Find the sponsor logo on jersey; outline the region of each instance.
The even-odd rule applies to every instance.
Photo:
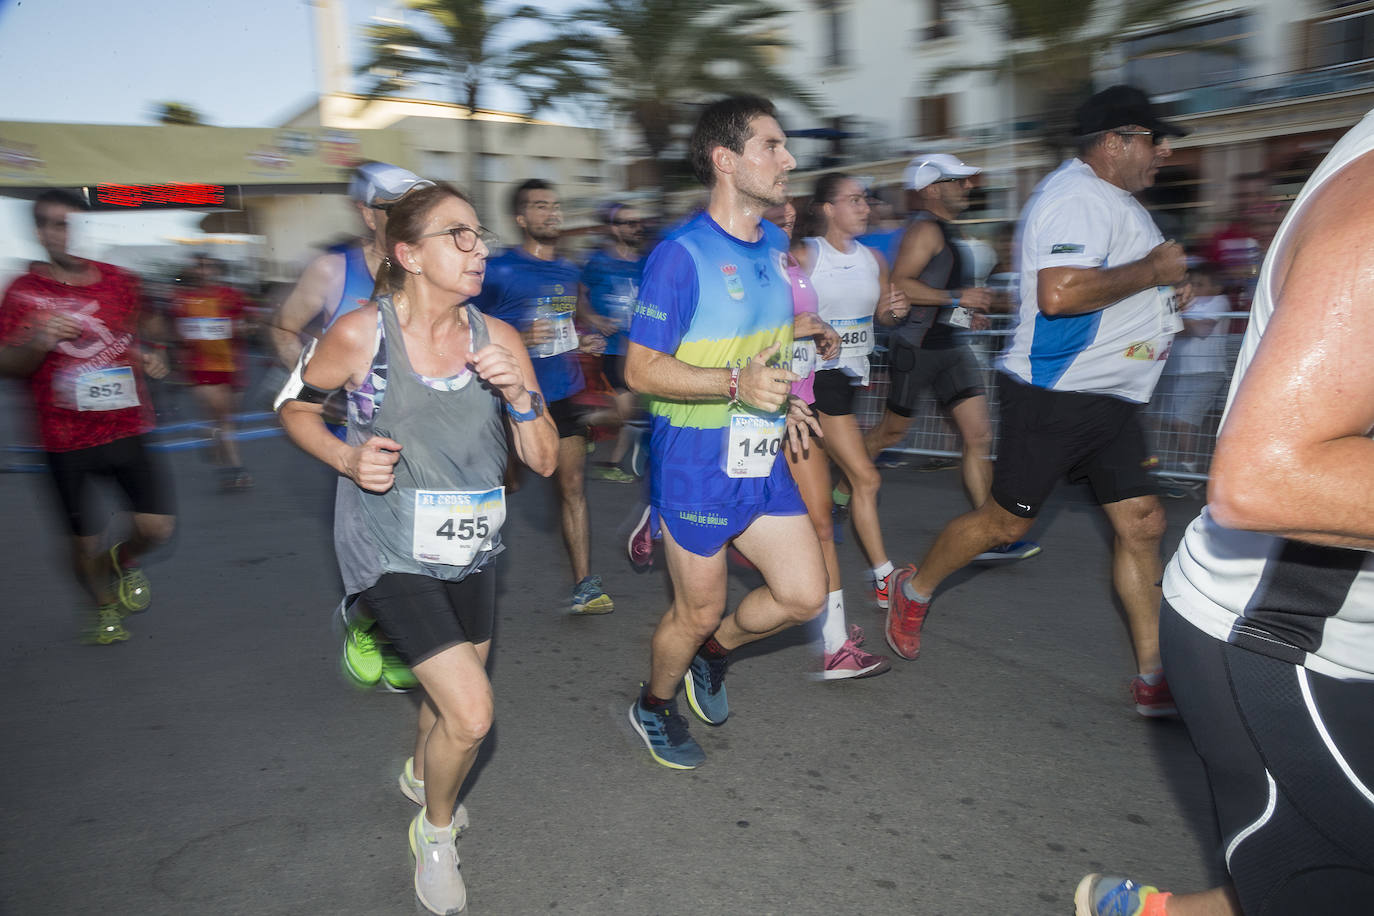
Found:
[[[727,291],[733,299],[742,301],[745,297],[745,291],[741,280],[738,275],[738,269],[736,265],[731,264],[721,265],[721,270],[725,278]]]
[[[1156,357],[1154,345],[1153,341],[1141,341],[1130,344],[1123,353],[1124,357],[1128,359],[1143,361],[1154,361]]]
[[[1081,244],[1058,243],[1051,246],[1051,254],[1058,254],[1081,253],[1085,251],[1085,246]]]

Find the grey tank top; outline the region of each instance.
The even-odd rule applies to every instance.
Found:
[[[361,445],[374,435],[391,438],[403,446],[394,470],[396,484],[384,494],[363,490],[347,477],[340,477],[336,496],[335,527],[336,554],[347,595],[355,594],[373,586],[384,572],[421,574],[444,580],[458,580],[476,571],[502,550],[499,530],[466,566],[458,566],[415,559],[416,490],[486,492],[502,486],[508,453],[501,398],[469,370],[451,379],[425,381],[412,370],[390,296],[379,297],[380,338],[367,384],[352,392],[347,433],[348,445]],[[469,324],[471,350],[475,352],[490,342],[484,315],[470,304],[465,306]]]
[[[946,290],[959,287],[961,283],[961,265],[958,250],[953,243],[950,227],[929,211],[920,211],[913,215],[908,225],[912,227],[921,222],[935,222],[944,237],[945,245],[929,262],[918,277],[920,282],[935,289]],[[906,321],[892,332],[892,336],[903,340],[913,346],[928,349],[945,349],[954,346],[953,328],[938,321],[941,310],[937,307],[912,306]]]

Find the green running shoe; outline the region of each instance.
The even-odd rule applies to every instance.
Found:
[[[117,593],[120,605],[130,613],[140,612],[147,609],[151,601],[151,588],[149,580],[140,567],[135,566],[121,567],[118,556],[122,543],[117,543],[110,549],[109,554],[114,576],[117,581]]]
[[[414,689],[418,684],[418,680],[409,667],[390,646],[381,646],[380,650],[381,662],[381,685],[390,692],[404,693]]]
[[[375,686],[383,675],[383,657],[375,637],[371,631],[373,624],[370,622],[363,626],[347,624],[342,657],[342,666],[346,675],[359,686],[369,688]]]
[[[94,612],[89,627],[83,635],[83,643],[90,645],[108,645],[115,642],[129,640],[130,634],[122,623],[122,610],[119,604],[111,603],[98,607]]]

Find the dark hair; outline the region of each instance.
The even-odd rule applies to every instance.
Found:
[[[47,204],[58,205],[79,211],[84,211],[88,209],[87,203],[79,194],[63,189],[48,189],[39,193],[33,203],[33,215],[36,223],[38,207]]]
[[[556,190],[552,182],[541,179],[533,178],[525,181],[514,189],[510,198],[510,212],[512,216],[519,216],[525,207],[529,192],[540,190]]]
[[[423,233],[424,223],[435,208],[446,200],[452,198],[471,204],[470,199],[461,191],[448,183],[438,182],[433,185],[412,190],[388,208],[385,238],[386,256],[378,270],[372,297],[373,301],[381,294],[394,294],[402,289],[409,274],[395,264],[396,246],[401,243],[416,244]]]
[[[804,208],[799,211],[797,224],[793,236],[799,239],[824,235],[828,229],[828,221],[823,210],[824,203],[833,203],[836,194],[843,183],[854,179],[851,175],[840,172],[831,172],[822,176],[817,180],[811,197]]]
[[[715,185],[715,174],[710,155],[716,146],[722,146],[738,154],[742,154],[746,143],[751,136],[750,122],[758,116],[777,117],[776,109],[770,101],[759,96],[742,95],[724,98],[707,106],[700,114],[689,141],[689,160],[694,173],[698,180],[708,188]]]

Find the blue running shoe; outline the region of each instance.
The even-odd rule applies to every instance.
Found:
[[[1150,897],[1160,893],[1156,887],[1139,885],[1128,879],[1117,876],[1105,876],[1101,874],[1089,874],[1082,879],[1076,889],[1074,897],[1076,916],[1145,916]],[[1153,912],[1162,913],[1164,909],[1151,907]]]
[[[723,682],[727,664],[727,659],[707,659],[695,654],[684,679],[688,701],[693,712],[706,724],[716,726],[723,724],[729,716],[728,698]]]
[[[705,753],[690,735],[686,721],[677,711],[675,703],[670,703],[660,712],[648,711],[637,698],[632,704],[628,714],[631,725],[644,742],[654,760],[665,767],[681,770],[693,769],[705,762]]]
[[[1036,542],[1022,540],[992,548],[976,556],[973,562],[996,562],[1027,559],[1039,554],[1042,549]]]
[[[591,575],[583,578],[575,587],[572,594],[571,613],[578,615],[598,615],[610,613],[614,610],[613,600],[607,595],[602,587],[602,580],[600,576]]]

